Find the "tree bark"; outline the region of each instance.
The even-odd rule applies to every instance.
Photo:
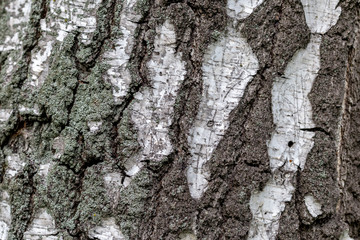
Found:
[[[127,0],[2,0],[0,6],[0,239],[181,239],[185,240],[204,239],[343,239],[360,239],[360,2],[356,0]]]

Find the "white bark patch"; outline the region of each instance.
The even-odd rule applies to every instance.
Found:
[[[137,26],[137,22],[141,16],[136,13],[134,9],[136,4],[137,0],[126,0],[123,4],[123,8],[120,21],[121,25],[119,26],[123,36],[114,43],[114,49],[105,52],[104,56],[104,60],[110,67],[104,77],[108,81],[114,86],[113,91],[113,95],[116,102],[121,101],[126,95],[128,91],[129,85],[131,82],[131,76],[127,66],[134,43],[135,30]]]
[[[302,130],[314,127],[311,104],[307,96],[311,90],[312,85],[320,68],[320,49],[321,37],[317,35],[313,35],[306,49],[300,50],[293,58],[288,65],[285,71],[284,76],[275,80],[272,91],[272,107],[275,129],[268,147],[271,171],[279,178],[278,184],[274,186],[273,181],[269,181],[263,191],[267,193],[261,193],[265,202],[272,201],[272,205],[276,210],[277,214],[268,215],[263,218],[261,212],[261,206],[257,204],[255,200],[257,193],[253,193],[250,202],[251,209],[253,216],[248,239],[275,239],[278,231],[280,217],[285,207],[285,203],[290,201],[294,188],[290,181],[295,174],[298,168],[303,169],[305,164],[306,158],[313,145],[312,138],[316,133]],[[285,197],[272,198],[272,192],[278,192],[278,187],[283,188]],[[282,174],[276,174],[279,169],[288,173],[286,180]]]
[[[9,203],[10,199],[10,198],[9,194],[5,191],[4,190],[1,194],[0,211],[0,240],[7,240],[8,238],[8,234],[11,223],[11,207]]]
[[[31,0],[17,0],[15,1],[10,1],[7,7],[5,7],[6,15],[9,16],[9,23],[8,21],[9,30],[6,35],[4,42],[0,44],[0,51],[16,50],[20,48],[22,42],[19,34],[25,34],[25,29],[30,17],[31,7]]]
[[[124,177],[121,173],[115,172],[107,172],[104,177],[104,183],[107,194],[113,207],[117,206],[118,202],[119,202],[121,190],[123,189],[123,183],[122,185],[123,177]],[[125,187],[128,186],[124,184]]]
[[[12,109],[0,109],[0,126],[5,124],[9,119],[13,111]]]
[[[29,114],[33,115],[40,116],[40,113],[38,105],[34,105],[34,107],[28,107],[21,105],[19,105],[19,112],[22,114]]]
[[[257,6],[258,6],[265,1],[263,0],[228,0],[227,5],[227,13],[231,18],[238,19],[238,20],[243,19],[249,16]]]
[[[181,233],[179,236],[180,240],[197,240],[197,238],[195,234],[191,233]]]
[[[321,211],[322,206],[321,205],[313,196],[309,195],[308,195],[304,197],[305,204],[308,210],[311,215],[311,216],[315,218],[323,213],[322,209]]]
[[[122,233],[121,232],[119,226],[117,226],[114,219],[112,218],[103,221],[101,226],[98,226],[94,228],[89,231],[89,237],[92,238],[102,240],[124,240],[126,239]]]
[[[43,164],[39,166],[39,170],[38,174],[42,177],[44,178],[42,179],[46,179],[46,178],[48,175],[50,169],[53,164],[54,163],[46,163],[48,164]]]
[[[46,29],[50,29],[54,30],[55,27],[58,31],[57,41],[63,41],[67,34],[72,31],[76,30],[80,32],[80,41],[86,44],[90,43],[92,34],[96,28],[96,12],[99,6],[100,6],[101,0],[57,0],[55,1],[50,1],[50,15],[53,17],[50,17],[49,25],[43,26],[45,30]]]
[[[341,7],[336,8],[337,4],[338,4],[339,0],[301,0],[304,10],[307,24],[310,29],[312,33],[317,33],[324,34],[334,25],[335,25],[341,13]]]
[[[339,240],[355,240],[349,236],[349,232],[347,229],[346,232],[345,230],[341,236],[340,236]]]
[[[183,80],[186,73],[185,68],[185,64],[181,59],[181,54],[175,52],[176,37],[174,27],[168,20],[162,26],[157,28],[157,36],[154,43],[155,48],[151,59],[148,63],[149,75],[152,81],[151,87],[145,88],[136,94],[132,107],[132,119],[138,131],[138,141],[142,148],[142,154],[134,161],[129,163],[126,167],[128,175],[133,176],[141,169],[143,160],[160,161],[172,152],[172,147],[168,133],[172,121],[175,102],[178,90]]]
[[[60,159],[61,157],[64,153],[65,147],[65,143],[63,137],[59,136],[54,139],[52,148],[57,151],[55,152],[54,157],[56,159]]]
[[[5,160],[7,165],[7,167],[5,171],[5,178],[10,179],[11,179],[16,175],[24,168],[25,164],[25,162],[21,161],[19,154],[11,154],[13,155],[8,155]]]
[[[229,125],[229,116],[231,112],[238,104],[244,93],[246,87],[258,70],[258,61],[247,42],[230,24],[227,29],[228,34],[216,43],[210,46],[204,57],[204,62],[202,67],[203,73],[203,86],[202,99],[194,125],[190,130],[188,140],[191,154],[190,163],[187,172],[187,179],[191,196],[195,199],[199,199],[207,189],[209,171],[204,168],[204,164],[210,159],[214,150],[225,133]],[[228,15],[233,16],[235,11],[237,17],[249,16],[241,6],[247,6],[246,11],[251,12],[261,1],[253,1],[250,5],[250,1],[228,1]]]
[[[312,108],[308,96],[311,90],[314,81],[320,68],[320,50],[321,36],[317,35],[313,35],[307,48],[296,53],[294,57],[288,65],[285,71],[284,77],[276,79],[273,85],[272,94],[273,117],[276,127],[268,147],[268,152],[270,159],[270,166],[272,171],[284,165],[285,170],[296,172],[299,166],[302,170],[305,164],[306,158],[313,145],[312,137],[316,134],[312,132],[300,130],[315,127],[312,118]]]
[[[273,177],[267,184],[261,193],[254,193],[250,200],[250,207],[253,217],[250,227],[248,239],[276,239],[278,231],[280,216],[284,209],[286,202],[290,201],[294,188],[290,181],[295,175],[298,169],[302,170],[304,168],[307,156],[312,148],[314,143],[312,139],[316,133],[305,130],[315,127],[312,118],[312,108],[308,96],[320,68],[320,53],[321,35],[317,34],[312,34],[310,41],[306,49],[301,50],[295,54],[293,58],[285,69],[284,76],[275,80],[272,91],[272,107],[275,129],[268,147],[268,152],[270,160],[270,165]],[[340,9],[335,9],[334,2],[328,1],[322,5],[320,1],[310,1],[302,0],[304,7],[307,24],[313,33],[324,33],[337,22]],[[258,195],[262,195],[263,202],[273,201],[272,204],[278,214],[271,214],[266,217],[262,217],[262,206],[257,203]],[[314,217],[321,214],[321,205],[307,197],[307,206],[311,215]],[[275,198],[272,197],[272,192],[279,192],[278,184],[274,185],[273,180],[275,177],[281,188],[285,191],[282,196]],[[318,22],[318,18],[323,19]],[[281,172],[286,172],[286,174],[281,174]]]
[[[290,201],[293,193],[294,189],[290,182],[291,178],[291,174],[282,179],[279,176],[271,178],[265,187],[262,192],[254,192],[251,197],[250,202],[250,209],[253,215],[253,219],[251,223],[250,228],[248,239],[254,239],[258,240],[263,239],[275,239],[279,225],[279,221],[281,214],[285,208],[285,202]]]
[[[90,121],[92,122],[88,122],[87,124],[89,128],[90,132],[94,133],[95,132],[101,127],[102,123],[101,121]]]
[[[56,240],[60,238],[56,236],[54,236],[60,232],[56,229],[55,225],[55,222],[51,215],[47,213],[46,209],[41,209],[40,211],[35,217],[30,224],[27,231],[24,234],[24,239],[31,240],[38,240],[42,239],[51,240]]]
[[[29,78],[25,83],[25,87],[30,88],[40,88],[43,82],[44,82],[47,75],[49,66],[48,59],[49,58],[51,54],[54,41],[49,39],[53,38],[52,37],[46,38],[46,33],[44,33],[44,38],[40,38],[40,40],[37,46],[32,52],[29,71]]]

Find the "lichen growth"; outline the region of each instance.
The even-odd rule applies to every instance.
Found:
[[[35,192],[35,189],[33,183],[33,177],[36,172],[35,167],[31,164],[26,165],[23,171],[10,183],[9,188],[10,197],[11,213],[12,219],[11,226],[9,234],[9,239],[21,239],[28,225],[32,215],[32,210],[33,206],[32,201],[32,197]]]
[[[75,44],[76,38],[75,34],[68,34],[63,43],[58,50],[58,55],[55,59],[48,77],[40,90],[38,97],[38,101],[42,108],[44,108],[46,116],[52,120],[51,123],[50,128],[53,133],[50,137],[54,137],[60,134],[63,127],[67,124],[69,117],[69,112],[74,100],[74,92],[77,87],[79,73],[77,69],[75,60],[72,56],[72,52]]]
[[[151,191],[150,190],[152,183],[152,175],[149,171],[144,169],[136,175],[129,186],[121,192],[121,196],[120,197],[121,201],[118,206],[115,215],[117,223],[118,223],[123,234],[127,235],[131,239],[136,238],[136,234],[140,223],[147,210],[147,205],[146,203],[150,196]]]
[[[78,214],[78,220],[82,231],[88,231],[90,228],[100,224],[101,220],[109,216],[110,212],[110,204],[109,199],[106,194],[106,192],[103,181],[102,182],[103,176],[100,166],[94,166],[86,170],[82,185],[81,198],[80,196],[81,201],[77,208],[76,216]]]
[[[47,180],[48,184],[47,195],[47,202],[51,215],[54,216],[55,221],[57,227],[71,231],[76,231],[76,206],[78,203],[80,195],[77,189],[81,185],[80,180],[73,171],[65,167],[66,166],[55,165],[49,173]]]
[[[137,132],[132,121],[131,120],[131,114],[129,110],[124,110],[122,118],[119,124],[118,131],[118,139],[119,143],[117,149],[118,147],[118,156],[119,164],[123,164],[125,160],[126,160],[133,156],[140,150],[140,146],[138,142],[137,141]]]
[[[148,0],[138,0],[136,3],[135,10],[137,13],[143,16],[149,11],[150,7],[150,1]]]

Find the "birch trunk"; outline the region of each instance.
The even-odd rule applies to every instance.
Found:
[[[123,240],[128,239],[246,239],[251,240],[270,239],[360,239],[360,2],[356,0],[120,0],[2,0],[0,6],[0,239],[58,240],[77,239]]]

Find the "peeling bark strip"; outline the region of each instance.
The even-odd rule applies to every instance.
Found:
[[[229,123],[229,116],[231,112],[238,104],[244,93],[246,87],[258,69],[258,62],[246,40],[235,28],[238,21],[247,17],[263,1],[239,1],[229,0],[228,5],[227,12],[233,22],[230,22],[226,30],[226,35],[217,42],[209,47],[208,51],[204,57],[204,62],[202,67],[203,73],[203,87],[202,100],[193,128],[190,130],[188,139],[191,153],[190,164],[187,171],[187,178],[191,196],[195,199],[200,199],[207,188],[209,172],[204,166],[211,157],[219,142],[228,129]]]
[[[296,172],[304,168],[307,156],[313,146],[313,138],[316,133],[308,130],[316,128],[312,120],[312,110],[310,102],[307,96],[310,92],[314,81],[320,68],[320,53],[321,35],[330,29],[331,26],[335,25],[341,12],[340,8],[336,8],[338,1],[329,1],[323,4],[318,1],[310,1],[302,0],[303,4],[307,23],[312,33],[310,42],[305,50],[299,51],[288,65],[286,69],[283,77],[276,80],[273,86],[272,93],[272,101],[274,121],[276,128],[270,141],[268,151],[270,159],[270,165],[273,176],[262,191],[253,193],[250,203],[250,207],[253,215],[253,219],[250,230],[248,239],[276,239],[277,234],[279,227],[279,220],[283,211],[284,211],[286,202],[290,202],[295,189],[292,182],[295,180]],[[321,214],[321,207],[312,196],[307,196],[305,200],[308,210],[314,218]]]

